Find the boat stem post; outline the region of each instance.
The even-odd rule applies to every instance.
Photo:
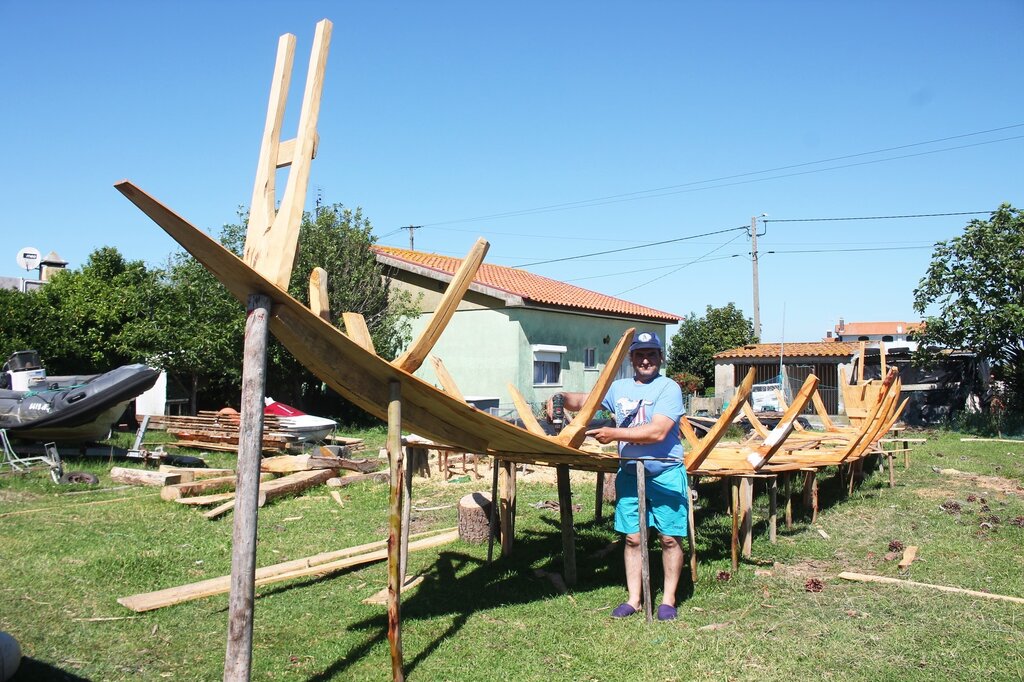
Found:
[[[232,561],[228,632],[224,672],[224,680],[249,680],[251,668],[255,579],[255,565],[260,465],[262,446],[266,357],[271,301],[267,295],[253,293],[248,299],[244,347],[240,427],[235,510],[232,545]]]

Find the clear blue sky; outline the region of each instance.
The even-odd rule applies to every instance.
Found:
[[[56,252],[76,268],[99,246],[115,246],[127,257],[159,266],[177,246],[111,187],[127,177],[215,236],[250,199],[278,35],[294,32],[298,39],[286,137],[293,136],[315,22],[326,16],[334,26],[309,197],[364,208],[383,244],[407,246],[413,224],[417,249],[462,256],[479,235],[491,240],[488,262],[512,266],[681,238],[694,238],[631,251],[531,266],[530,271],[683,315],[732,302],[752,316],[750,241],[741,229],[756,215],[772,220],[992,211],[1003,201],[1022,207],[1024,131],[1024,3],[1019,0],[868,2],[407,2],[0,2],[0,24],[6,29],[0,126],[6,133],[2,180],[8,196],[0,220],[7,255],[0,253],[0,274],[18,276],[15,254],[25,245]],[[759,240],[761,317],[765,342],[818,340],[838,321],[913,320],[912,290],[925,272],[934,242],[959,235],[971,215],[914,219],[767,223]]]

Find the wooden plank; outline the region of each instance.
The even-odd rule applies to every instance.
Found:
[[[164,486],[161,491],[161,498],[167,501],[176,500],[185,497],[192,497],[215,490],[226,491],[233,490],[237,484],[237,477],[232,475],[220,477],[204,479],[197,481]],[[261,481],[271,478],[272,474],[265,474],[261,477]]]
[[[234,469],[222,468],[181,467],[169,465],[160,465],[158,471],[170,473],[178,473],[182,474],[182,479],[181,483],[187,483],[186,474],[194,480],[227,476],[233,476],[235,472]]]
[[[878,583],[912,587],[918,587],[951,593],[968,595],[973,597],[1024,604],[1024,598],[977,591],[962,588],[905,580],[874,575],[851,572],[841,572],[838,577],[845,580],[860,582]]]
[[[357,344],[371,354],[376,355],[375,349],[372,337],[365,320],[362,314],[351,312],[345,312],[341,314],[347,335]]]
[[[341,458],[334,456],[320,456],[309,454],[301,455],[284,455],[269,457],[263,457],[260,462],[260,468],[262,472],[287,473],[320,469],[338,469],[343,468]]]
[[[900,571],[904,571],[908,570],[910,566],[916,558],[918,547],[913,545],[910,545],[905,548],[902,558],[898,564],[898,568]]]
[[[334,572],[350,566],[386,559],[386,541],[377,541],[340,550],[322,553],[308,557],[279,563],[257,569],[254,574],[257,586],[308,575],[315,575],[318,571]],[[230,585],[229,575],[188,584],[119,598],[118,603],[135,612],[143,612],[228,592]],[[457,529],[447,528],[442,531],[427,533],[420,539],[409,544],[410,551],[432,548],[458,539]],[[345,566],[339,566],[339,562],[354,558],[360,559]]]
[[[139,469],[119,467],[111,467],[109,474],[111,481],[124,484],[156,487],[161,486],[180,483],[182,478],[181,474]]]
[[[591,420],[600,406],[626,355],[636,328],[628,328],[623,334],[610,355],[595,384],[588,394],[584,403],[573,419],[555,438],[556,442],[571,448],[578,448],[585,438]]]
[[[476,273],[488,250],[490,244],[480,237],[462,262],[454,275],[428,323],[406,351],[396,358],[392,364],[405,372],[412,373],[418,369],[438,339],[457,309],[465,293],[474,280]]]

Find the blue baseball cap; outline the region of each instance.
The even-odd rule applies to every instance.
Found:
[[[656,333],[652,332],[641,332],[634,337],[629,347],[630,354],[634,351],[642,349],[656,349],[663,352],[663,347],[661,342]]]

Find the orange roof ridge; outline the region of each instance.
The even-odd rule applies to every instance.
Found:
[[[641,305],[515,268],[484,263],[480,267],[474,280],[475,284],[498,290],[537,303],[595,312],[623,315],[673,323],[680,321],[682,316]],[[373,246],[373,250],[380,255],[443,274],[454,275],[463,259],[448,256],[393,247]]]

